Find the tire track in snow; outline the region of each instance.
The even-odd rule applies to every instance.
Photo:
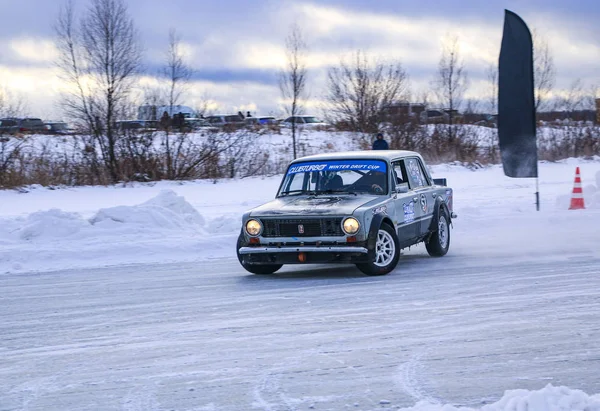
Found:
[[[155,393],[157,389],[147,386],[141,387],[133,387],[122,401],[122,409],[126,411],[149,411],[158,410],[161,408]]]
[[[400,389],[415,399],[415,402],[422,401],[426,401],[432,404],[441,404],[441,401],[432,397],[426,392],[420,379],[420,375],[423,367],[421,359],[424,353],[420,353],[415,355],[408,361],[399,366],[396,375],[396,382]]]

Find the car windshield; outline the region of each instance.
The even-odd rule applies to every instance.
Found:
[[[360,193],[366,193],[376,195],[383,195],[388,193],[387,164],[380,160],[326,160],[321,161],[294,163],[288,169],[277,197],[292,195],[302,195],[343,194],[354,195]]]
[[[307,117],[303,117],[305,123],[320,123],[322,122],[315,117],[309,116],[305,116]]]

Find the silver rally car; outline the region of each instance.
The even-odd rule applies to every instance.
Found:
[[[393,270],[398,262],[401,249],[423,242],[430,256],[444,256],[449,249],[451,220],[456,217],[453,211],[453,192],[444,179],[432,179],[422,158],[417,152],[382,150],[331,153],[304,157],[294,160],[287,169],[274,200],[251,210],[242,215],[242,228],[236,248],[239,261],[247,271],[257,274],[272,274],[286,264],[337,263],[354,263],[366,275],[384,275]]]

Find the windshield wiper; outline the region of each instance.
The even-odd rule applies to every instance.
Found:
[[[286,191],[279,194],[280,197],[284,196],[293,195],[302,195],[300,194],[309,195],[315,195],[316,193],[315,191],[303,190],[289,190],[291,191]]]
[[[356,195],[358,194],[352,191],[342,190],[329,189],[331,190],[323,190],[318,192],[317,194],[345,194]]]

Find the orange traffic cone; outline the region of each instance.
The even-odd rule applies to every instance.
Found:
[[[573,191],[572,192],[572,196],[570,205],[569,210],[585,209],[584,200],[579,167],[577,167],[576,172]]]

